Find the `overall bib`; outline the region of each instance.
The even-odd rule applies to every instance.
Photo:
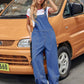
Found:
[[[36,20],[38,23],[35,22],[35,26],[32,33],[32,39],[31,37],[32,41],[32,64],[34,73],[35,79],[36,84],[47,84],[47,80],[44,67],[43,51],[45,48],[45,53],[47,65],[48,74],[48,78],[49,84],[58,84],[59,78],[59,70],[58,61],[57,46],[55,33],[51,25],[49,24],[48,19],[46,13],[46,8],[44,11],[44,15],[38,15],[36,19]]]

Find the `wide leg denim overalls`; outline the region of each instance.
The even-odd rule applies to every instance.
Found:
[[[32,41],[32,64],[34,73],[35,79],[36,84],[47,84],[47,80],[44,67],[43,52],[44,48],[45,50],[45,54],[47,63],[48,77],[49,84],[58,84],[59,78],[59,74],[58,59],[57,49],[56,38],[55,33],[51,25],[49,24],[48,19],[46,13],[46,8],[45,11],[44,15],[38,15],[36,19],[36,20],[38,23],[35,22],[35,26],[32,33],[32,39],[31,37]]]

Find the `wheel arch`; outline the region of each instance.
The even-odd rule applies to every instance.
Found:
[[[71,45],[68,41],[64,41],[66,42],[63,42],[58,45],[58,49],[63,46],[64,46],[68,47],[71,53],[71,58],[72,56],[72,52],[73,54]]]

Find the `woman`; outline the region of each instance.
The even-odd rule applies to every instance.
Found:
[[[32,41],[32,63],[34,74],[36,84],[48,84],[48,83],[49,80],[49,84],[58,84],[59,76],[58,62],[57,47],[55,33],[51,25],[49,24],[48,19],[48,15],[52,13],[57,11],[57,7],[53,2],[52,0],[33,0],[33,1],[30,8],[27,11],[27,24],[28,30],[30,34],[31,38],[30,41]],[[48,82],[47,80],[46,76],[43,61],[44,63],[43,56],[43,51],[45,48],[45,53],[47,64],[48,76]],[[49,1],[49,3],[50,3],[52,7],[47,7],[47,1]],[[33,24],[33,29],[32,31],[32,27],[30,27],[31,23],[30,20],[32,20]]]

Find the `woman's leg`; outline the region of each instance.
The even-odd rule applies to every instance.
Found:
[[[55,33],[51,31],[50,33],[48,32],[49,33],[45,35],[46,37],[45,47],[46,47],[45,51],[47,63],[48,76],[49,84],[58,84],[59,80],[59,71],[58,62],[58,58],[57,47],[56,40]]]
[[[36,84],[47,84],[47,81],[44,67],[43,53],[44,47],[44,43],[42,42],[44,42],[41,37],[37,36],[38,35],[35,31],[35,34],[33,31],[32,36],[32,63],[34,74]]]

